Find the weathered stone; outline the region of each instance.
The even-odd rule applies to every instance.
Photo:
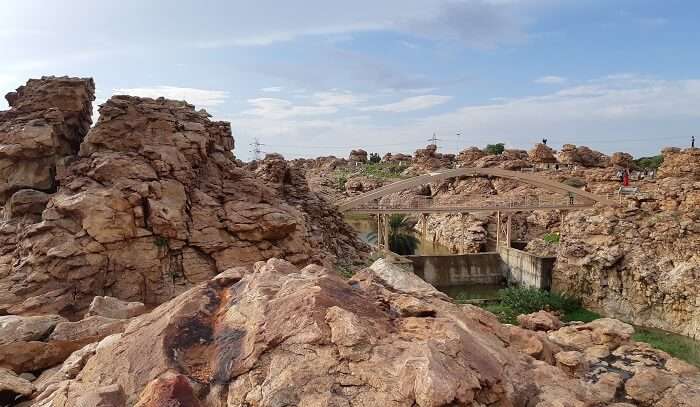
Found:
[[[0,405],[14,405],[17,398],[30,396],[34,392],[34,387],[31,382],[16,375],[13,371],[2,368],[0,368]]]
[[[94,315],[76,322],[64,322],[57,324],[48,341],[63,341],[81,344],[85,344],[99,341],[107,336],[124,331],[126,320],[109,318]]]
[[[107,318],[120,319],[128,319],[140,315],[146,311],[145,304],[138,302],[126,302],[113,297],[103,296],[95,296],[92,301],[86,314],[85,313],[85,318],[92,316],[99,316]]]
[[[549,312],[543,311],[539,311],[534,313],[521,315],[517,316],[518,325],[525,329],[537,331],[549,331],[558,329],[561,327],[561,323],[558,317]]]
[[[11,315],[6,316],[0,316],[0,346],[6,345],[16,342],[39,341],[47,338],[57,324],[68,321],[60,316],[56,315],[34,316],[26,317]]]

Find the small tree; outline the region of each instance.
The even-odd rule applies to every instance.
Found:
[[[505,144],[503,143],[497,143],[495,144],[488,144],[485,149],[485,152],[489,154],[490,155],[498,155],[502,154],[505,149]]]
[[[408,217],[402,214],[393,214],[388,218],[389,234],[389,250],[400,255],[413,255],[420,244],[420,240],[415,236],[415,232]],[[368,235],[368,241],[377,243],[377,232],[373,232]]]
[[[374,163],[375,164],[380,162],[381,160],[381,158],[378,153],[370,153],[369,160],[370,163]]]

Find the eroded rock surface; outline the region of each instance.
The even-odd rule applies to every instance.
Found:
[[[363,247],[345,227],[335,209],[310,192],[301,174],[290,171],[283,160],[280,174],[271,169],[258,174],[261,179],[239,165],[231,152],[234,144],[229,123],[209,120],[209,115],[184,102],[116,95],[101,106],[99,122],[80,143],[89,122],[84,117],[92,96],[92,80],[59,79],[44,79],[36,92],[28,92],[36,87],[32,81],[14,97],[11,110],[0,115],[0,142],[10,137],[30,137],[15,128],[27,105],[34,106],[30,113],[59,115],[51,106],[68,106],[58,125],[70,142],[63,152],[68,155],[80,146],[79,154],[57,161],[55,173],[59,189],[46,201],[46,209],[38,215],[33,203],[41,199],[19,200],[34,215],[0,221],[0,311],[12,314],[36,315],[47,313],[64,315],[76,320],[98,294],[149,304],[159,304],[229,268],[276,256],[300,265],[337,259],[352,263]],[[46,89],[63,89],[71,85],[57,102]],[[42,124],[51,137],[58,138],[55,127]],[[328,248],[342,250],[343,256],[329,256]]]
[[[478,405],[511,406],[612,406],[623,401],[644,405],[651,396],[646,384],[656,376],[654,400],[681,403],[696,400],[700,392],[698,370],[647,346],[629,342],[629,326],[612,320],[575,327],[576,333],[536,332],[500,324],[493,315],[474,306],[458,306],[414,275],[385,262],[379,262],[348,281],[314,264],[300,270],[284,260],[271,259],[198,285],[151,312],[134,319],[123,334],[105,339],[98,345],[72,357],[74,367],[84,354],[88,357],[79,373],[63,373],[64,381],[54,381],[36,398],[36,405],[78,406],[80,395],[112,394],[123,398],[121,405],[264,406],[295,405],[350,406],[411,406]],[[566,339],[581,332],[588,333],[585,340]],[[594,347],[604,345],[608,354]]]
[[[94,84],[92,79],[83,78],[53,77],[29,80],[25,85],[5,95],[11,109],[0,113],[0,207],[6,202],[12,194],[21,189],[32,189],[48,192],[56,189],[55,175],[60,161],[76,153],[91,124],[92,104],[94,97]]]

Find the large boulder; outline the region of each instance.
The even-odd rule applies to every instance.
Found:
[[[7,405],[13,405],[24,397],[30,396],[35,390],[31,382],[18,376],[11,370],[0,368],[0,405],[6,406]]]
[[[5,95],[11,109],[0,113],[0,205],[4,204],[13,193],[22,189],[34,189],[48,192],[54,189],[56,185],[54,177],[58,165],[63,159],[76,153],[81,142],[91,125],[92,103],[94,99],[94,84],[91,78],[43,77],[39,79],[32,79],[15,91]]]

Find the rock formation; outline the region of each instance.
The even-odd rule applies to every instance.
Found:
[[[633,158],[629,153],[621,152],[616,152],[612,154],[610,160],[611,164],[617,167],[633,169],[637,167],[634,163]]]
[[[610,316],[622,318],[640,325],[656,327],[691,336],[700,335],[700,294],[696,288],[697,279],[700,274],[700,210],[700,182],[684,178],[669,177],[657,180],[644,194],[627,198],[621,208],[595,208],[571,213],[566,217],[560,251],[553,276],[555,289],[581,298],[586,306]],[[677,160],[669,160],[659,172],[670,174],[682,172],[670,166]]]
[[[687,177],[692,180],[696,181],[700,180],[700,148],[690,148],[683,150],[676,148],[667,148],[662,151],[664,161],[658,172],[658,176],[662,178],[669,177]]]
[[[419,149],[415,151],[413,163],[408,171],[412,173],[434,170],[441,168],[449,168],[453,166],[455,158],[454,154],[443,154],[437,152],[437,145],[433,144],[429,144],[423,149]]]
[[[125,331],[78,351],[60,369],[64,378],[34,392],[33,406],[96,406],[109,400],[112,406],[284,406],[444,406],[449,405],[534,406],[620,406],[622,402],[672,407],[694,406],[700,399],[700,374],[697,369],[648,346],[629,341],[633,327],[611,319],[557,329],[558,321],[549,317],[550,326],[535,324],[539,332],[500,324],[493,315],[474,306],[458,306],[414,275],[381,260],[348,281],[313,264],[301,270],[286,262],[272,259],[249,268],[235,268],[193,288],[155,310],[131,321]]]
[[[49,197],[34,190],[20,189],[10,199],[5,212],[5,221],[0,221],[0,312],[25,315],[60,314],[74,319],[86,309],[95,295],[108,295],[131,301],[157,305],[226,269],[276,256],[300,265],[316,262],[330,266],[334,259],[352,262],[357,252],[337,212],[311,192],[297,173],[291,174],[285,164],[278,174],[271,168],[258,174],[262,180],[236,163],[232,154],[233,143],[229,123],[209,121],[209,115],[184,102],[115,95],[101,106],[99,121],[82,141],[78,155],[71,156],[68,147],[63,158],[47,155],[47,163],[56,163],[54,184],[59,188]],[[46,78],[31,82],[10,97],[13,109],[0,115],[1,125],[1,141],[27,139],[36,145],[35,132],[19,126],[16,117],[26,110],[38,117],[35,128],[45,132],[49,140],[69,139],[71,147],[77,149],[88,123],[93,80]],[[9,190],[29,187],[52,190],[44,185],[18,183]],[[49,90],[68,90],[58,98]],[[45,126],[47,114],[57,122]],[[50,107],[56,104],[68,113],[64,114]],[[23,163],[17,168],[29,171]],[[44,108],[30,110],[29,105]]]
[[[348,161],[352,163],[366,163],[368,160],[368,152],[362,149],[358,149],[356,150],[352,150],[349,155]]]
[[[586,146],[576,146],[572,144],[564,144],[557,156],[559,162],[563,164],[572,165],[580,165],[584,167],[605,167],[610,165],[610,158],[605,155]]]
[[[472,146],[464,150],[460,151],[456,158],[458,168],[459,167],[471,167],[474,162],[483,157],[487,155],[487,153],[477,147]]]
[[[541,164],[556,163],[557,160],[552,149],[544,144],[538,143],[529,153],[529,159],[534,163]]]
[[[45,77],[39,80],[29,80],[26,85],[6,95],[11,110],[0,112],[0,206],[4,205],[14,192],[24,189],[29,189],[50,192],[56,189],[55,178],[57,166],[64,158],[75,155],[91,124],[92,102],[94,98],[94,84],[92,79]]]

